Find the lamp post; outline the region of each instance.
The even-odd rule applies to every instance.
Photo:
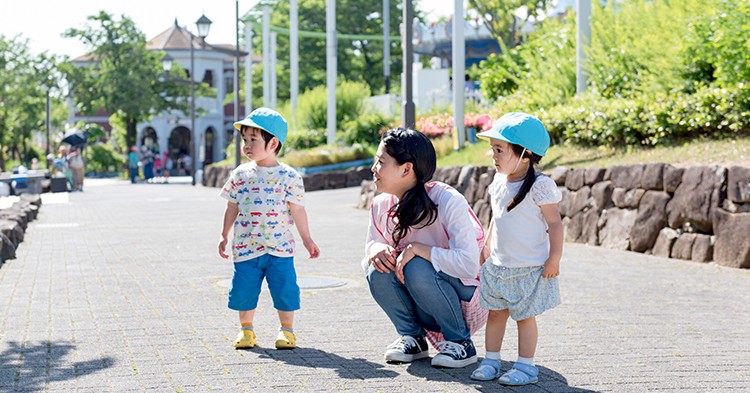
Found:
[[[190,91],[191,103],[190,107],[191,125],[191,182],[194,187],[196,183],[196,172],[198,155],[197,154],[197,143],[196,138],[197,134],[195,128],[195,99],[194,54],[194,40],[195,36],[189,30],[185,29],[188,33],[190,38],[190,74],[189,78],[186,82],[190,84]],[[201,38],[201,48],[209,32],[212,21],[203,14],[196,22],[199,37]],[[173,58],[166,53],[162,60],[162,67],[167,74],[171,70]]]

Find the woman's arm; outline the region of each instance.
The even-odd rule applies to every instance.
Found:
[[[362,261],[362,268],[366,273],[371,264],[377,271],[385,273],[396,269],[396,263],[395,250],[387,239],[383,235],[380,228],[383,224],[378,223],[379,212],[382,207],[383,199],[375,197],[372,202],[370,210],[370,217],[365,247],[365,255]]]
[[[465,279],[475,279],[479,273],[480,265],[479,261],[480,253],[478,242],[479,231],[482,227],[463,195],[452,189],[446,189],[445,194],[438,203],[438,216],[439,224],[443,226],[449,238],[449,248],[431,247],[430,259],[437,271],[442,271],[454,277]]]

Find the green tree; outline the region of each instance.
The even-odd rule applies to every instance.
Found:
[[[478,15],[495,39],[506,47],[511,48],[519,44],[521,39],[520,31],[529,20],[540,13],[544,13],[548,9],[551,2],[548,0],[468,0],[469,7],[477,12]],[[527,12],[524,19],[521,19],[516,16],[516,11],[525,7]]]
[[[345,39],[339,37],[337,51],[337,75],[347,80],[367,83],[373,93],[384,91],[383,60],[383,40]],[[336,30],[341,34],[382,36],[382,1],[362,0],[338,0],[336,4]],[[299,37],[299,91],[303,92],[326,84],[326,38],[306,37]],[[299,2],[299,30],[324,33],[326,24],[326,0],[307,0]],[[277,78],[278,98],[289,99],[289,36],[284,34],[278,34],[277,51]],[[289,1],[281,1],[273,7],[271,18],[271,25],[289,29]],[[391,40],[391,88],[398,86],[398,76],[402,67],[400,42]],[[401,7],[403,2],[399,0],[389,0],[391,5],[390,20],[390,36],[398,36],[402,15]],[[255,29],[253,46],[260,53],[262,38],[259,24]],[[261,67],[256,67],[253,73],[253,86],[262,86]]]
[[[10,158],[21,160],[28,156],[29,146],[29,141],[33,132],[44,130],[46,117],[45,109],[47,92],[54,91],[58,83],[55,71],[56,58],[45,53],[38,55],[32,55],[29,50],[27,41],[16,38],[10,39],[0,36],[0,169],[5,170],[6,160]],[[52,103],[59,105],[59,101],[53,98]],[[57,123],[55,118],[52,123]]]
[[[91,50],[92,66],[82,67],[67,61],[60,66],[70,84],[70,93],[79,109],[83,114],[91,114],[101,110],[117,116],[124,122],[126,131],[125,141],[127,145],[135,145],[137,134],[136,126],[138,122],[147,120],[153,116],[166,111],[175,110],[187,111],[189,107],[189,85],[182,83],[175,78],[164,78],[161,63],[163,53],[147,50],[145,36],[128,17],[123,16],[117,21],[111,14],[101,11],[98,15],[90,16],[86,19],[96,25],[80,29],[72,28],[65,31],[64,36],[79,39]],[[174,64],[173,71],[178,72]]]

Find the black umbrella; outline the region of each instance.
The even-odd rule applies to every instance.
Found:
[[[72,129],[64,134],[62,141],[64,143],[71,144],[69,145],[75,146],[82,145],[87,143],[87,138],[88,136],[86,132],[76,129]]]

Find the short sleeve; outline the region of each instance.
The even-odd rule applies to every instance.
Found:
[[[239,188],[237,184],[237,170],[235,169],[232,173],[220,192],[220,196],[226,199],[231,202],[239,203],[238,197],[239,195],[238,190]]]
[[[286,191],[286,201],[292,203],[299,205],[304,205],[304,185],[302,177],[294,170],[290,170],[287,174],[289,180],[287,184]]]
[[[562,198],[562,194],[555,183],[551,178],[544,176],[539,176],[534,183],[530,191],[533,201],[538,205],[554,204],[559,203]]]

